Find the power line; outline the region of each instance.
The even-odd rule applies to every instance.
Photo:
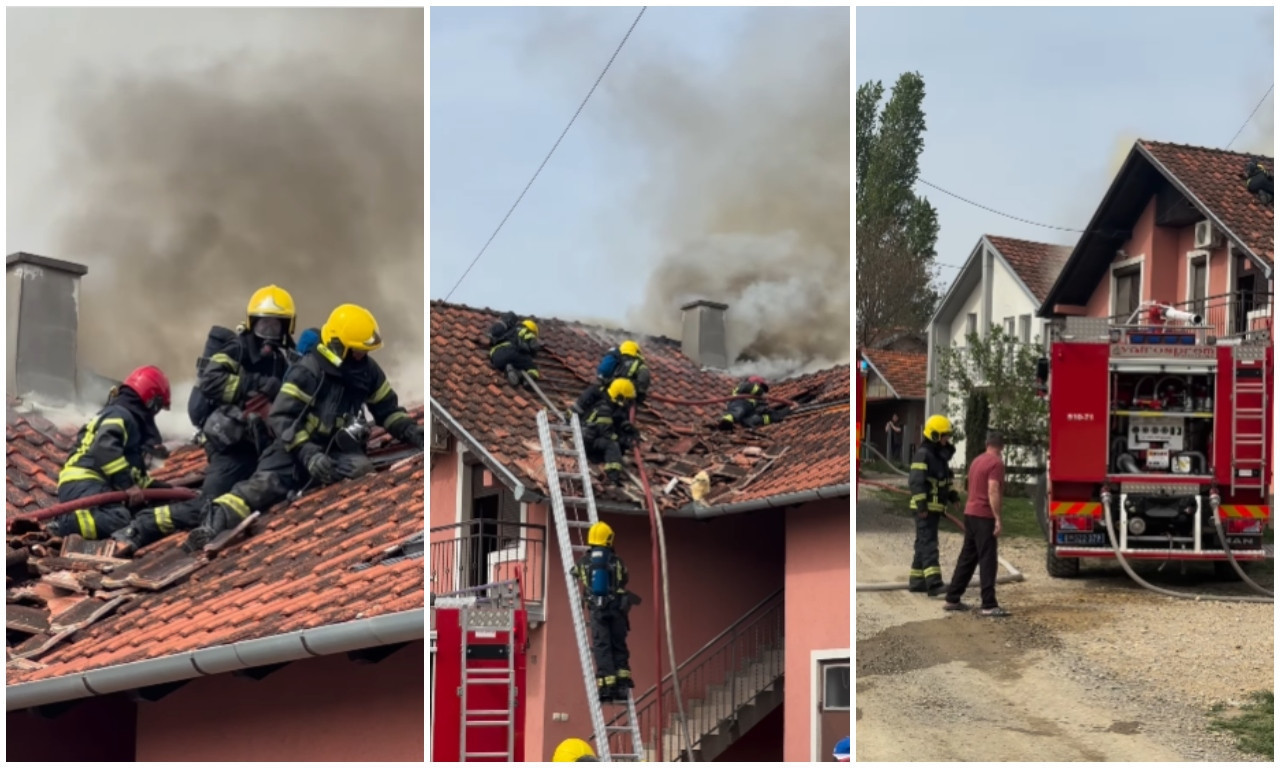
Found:
[[[1237,131],[1231,140],[1226,146],[1226,149],[1230,149],[1232,145],[1239,137],[1245,128],[1251,121],[1267,98],[1271,93],[1274,87],[1274,83],[1272,83],[1264,94],[1248,117]]]
[[[640,10],[610,58],[564,129],[531,178],[481,249],[444,299],[448,301],[491,244],[537,178],[569,131],[629,38],[647,8],[645,5]]]
[[[1023,223],[1044,228],[1075,233],[1083,233],[1085,230],[1046,224],[1011,215],[968,199],[931,183],[923,179],[917,179],[920,183],[954,198],[991,213]]]

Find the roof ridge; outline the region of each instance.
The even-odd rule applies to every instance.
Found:
[[[1151,146],[1161,146],[1196,150],[1225,155],[1234,155],[1243,158],[1259,158],[1274,159],[1274,157],[1260,153],[1239,152],[1231,150],[1199,145],[1139,138],[1135,142]]]
[[[543,322],[554,322],[569,326],[612,333],[618,333],[630,336],[639,336],[647,339],[675,345],[682,344],[681,339],[620,327],[612,327],[551,315],[541,315],[534,313],[515,313],[527,317],[536,318]],[[511,310],[498,309],[487,307],[477,307],[435,299],[429,303],[434,306],[500,315]]]
[[[1064,249],[1069,251],[1073,249],[1073,246],[1062,245],[1035,240],[1032,240],[1004,235],[996,235],[987,233],[982,236],[990,240],[1000,240],[1011,241],[1031,245],[1056,249]]]

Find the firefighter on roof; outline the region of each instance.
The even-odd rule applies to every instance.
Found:
[[[622,485],[622,452],[632,446],[638,437],[637,428],[629,421],[629,407],[636,394],[635,387],[629,379],[618,378],[609,385],[605,397],[599,400],[586,417],[583,435],[588,461],[602,462],[609,480],[617,485]]]
[[[270,445],[272,437],[262,420],[279,391],[294,345],[292,337],[296,322],[295,304],[290,294],[279,286],[271,285],[259,289],[250,298],[247,309],[247,323],[232,331],[216,325],[209,333],[203,355],[197,363],[198,380],[190,395],[188,413],[204,446],[209,461],[201,494],[208,498],[216,498],[253,474],[262,453]]]
[[[104,539],[128,525],[132,516],[129,509],[143,506],[142,489],[160,486],[147,475],[146,455],[162,442],[154,420],[157,412],[170,407],[170,385],[164,373],[154,366],[144,366],[133,371],[111,394],[105,407],[80,429],[71,453],[59,475],[58,500],[63,503],[103,493],[125,491],[130,495],[126,502],[99,506],[93,509],[79,509],[55,519],[49,526],[49,531],[61,537],[76,533],[88,540]]]
[[[140,514],[124,537],[135,549],[178,529],[192,529],[186,544],[191,552],[202,548],[217,534],[238,524],[253,511],[265,511],[295,490],[324,485],[373,472],[373,465],[365,454],[359,419],[365,407],[391,436],[420,450],[424,447],[424,431],[400,405],[388,378],[369,354],[383,346],[376,320],[367,309],[347,303],[335,309],[321,330],[320,344],[289,368],[267,418],[276,439],[263,455],[254,474],[221,496],[157,508],[152,515]]]
[[[731,429],[736,425],[752,428],[779,422],[790,410],[784,407],[771,408],[757,397],[762,397],[768,393],[769,386],[763,377],[753,375],[737,384],[732,392],[733,396],[749,395],[749,398],[733,399],[728,402],[727,411],[721,418],[719,425],[722,429]]]
[[[630,628],[628,614],[635,597],[627,591],[628,573],[625,565],[613,550],[614,532],[608,524],[597,521],[588,531],[589,549],[575,567],[574,572],[583,586],[583,596],[588,606],[590,617],[592,650],[595,662],[599,700],[603,702],[622,701],[627,697],[626,689],[635,687],[629,667],[629,651],[625,642]]]
[[[537,323],[531,319],[517,320],[517,316],[512,313],[507,313],[489,330],[490,342],[489,359],[495,369],[505,374],[509,382],[514,386],[520,386],[523,381],[521,373],[527,373],[532,379],[539,379],[540,375],[533,356],[543,346],[538,337],[539,330]]]
[[[923,432],[924,440],[912,459],[909,476],[910,504],[916,518],[915,551],[909,577],[909,590],[913,592],[926,592],[932,597],[944,594],[946,586],[942,578],[939,561],[938,534],[939,523],[947,504],[959,501],[959,494],[951,485],[954,475],[949,465],[956,448],[950,442],[952,427],[948,418],[942,415],[932,415],[926,422]]]
[[[639,345],[634,340],[628,340],[606,353],[597,370],[598,380],[582,392],[572,409],[580,415],[586,415],[598,401],[606,397],[609,384],[616,378],[622,378],[632,381],[636,391],[635,403],[638,407],[643,406],[651,381],[651,374],[647,364],[642,357]]]

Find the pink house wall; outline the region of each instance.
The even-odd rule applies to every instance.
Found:
[[[457,513],[458,453],[452,451],[442,454],[432,454],[430,472],[430,528],[457,523]],[[438,540],[434,533],[431,541]],[[451,534],[445,538],[452,538]]]
[[[676,654],[682,662],[748,610],[784,585],[784,514],[776,509],[699,521],[684,519],[664,519]],[[547,552],[547,623],[532,631],[527,684],[529,688],[526,739],[526,760],[547,760],[559,741],[571,737],[586,738],[591,729],[565,592],[561,555],[553,542]],[[647,517],[604,514],[602,518],[615,529],[617,550],[628,566],[631,590],[642,596],[644,603],[631,611],[631,630],[628,643],[637,696],[656,682],[650,527]],[[546,523],[546,505],[531,505],[529,522]],[[663,674],[671,672],[663,637]],[[552,713],[568,713],[568,722],[552,722]]]
[[[225,674],[195,680],[159,701],[139,705],[137,715],[137,761],[424,761],[424,644],[420,641],[407,645],[376,664],[353,663],[344,655],[326,656],[293,663],[258,681]]]
[[[804,505],[786,512],[786,649],[785,672],[787,706],[785,710],[784,739],[784,761],[810,762],[812,745],[811,720],[815,714],[815,704],[810,700],[813,671],[810,652],[819,650],[851,650],[850,619],[850,521],[852,510],[848,500],[832,500]]]

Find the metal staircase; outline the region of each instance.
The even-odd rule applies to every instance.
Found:
[[[628,688],[626,701],[606,704],[599,702],[594,663],[587,632],[583,602],[578,596],[578,586],[572,572],[578,558],[587,551],[586,537],[588,529],[598,521],[589,469],[579,418],[575,412],[567,425],[550,423],[547,409],[539,410],[537,421],[557,539],[561,553],[567,592],[582,669],[583,680],[599,761],[638,761],[642,758],[640,732],[633,693]],[[606,725],[603,706],[623,709]],[[624,743],[617,752],[612,749],[610,734],[618,734]],[[625,717],[625,724],[615,724]]]

